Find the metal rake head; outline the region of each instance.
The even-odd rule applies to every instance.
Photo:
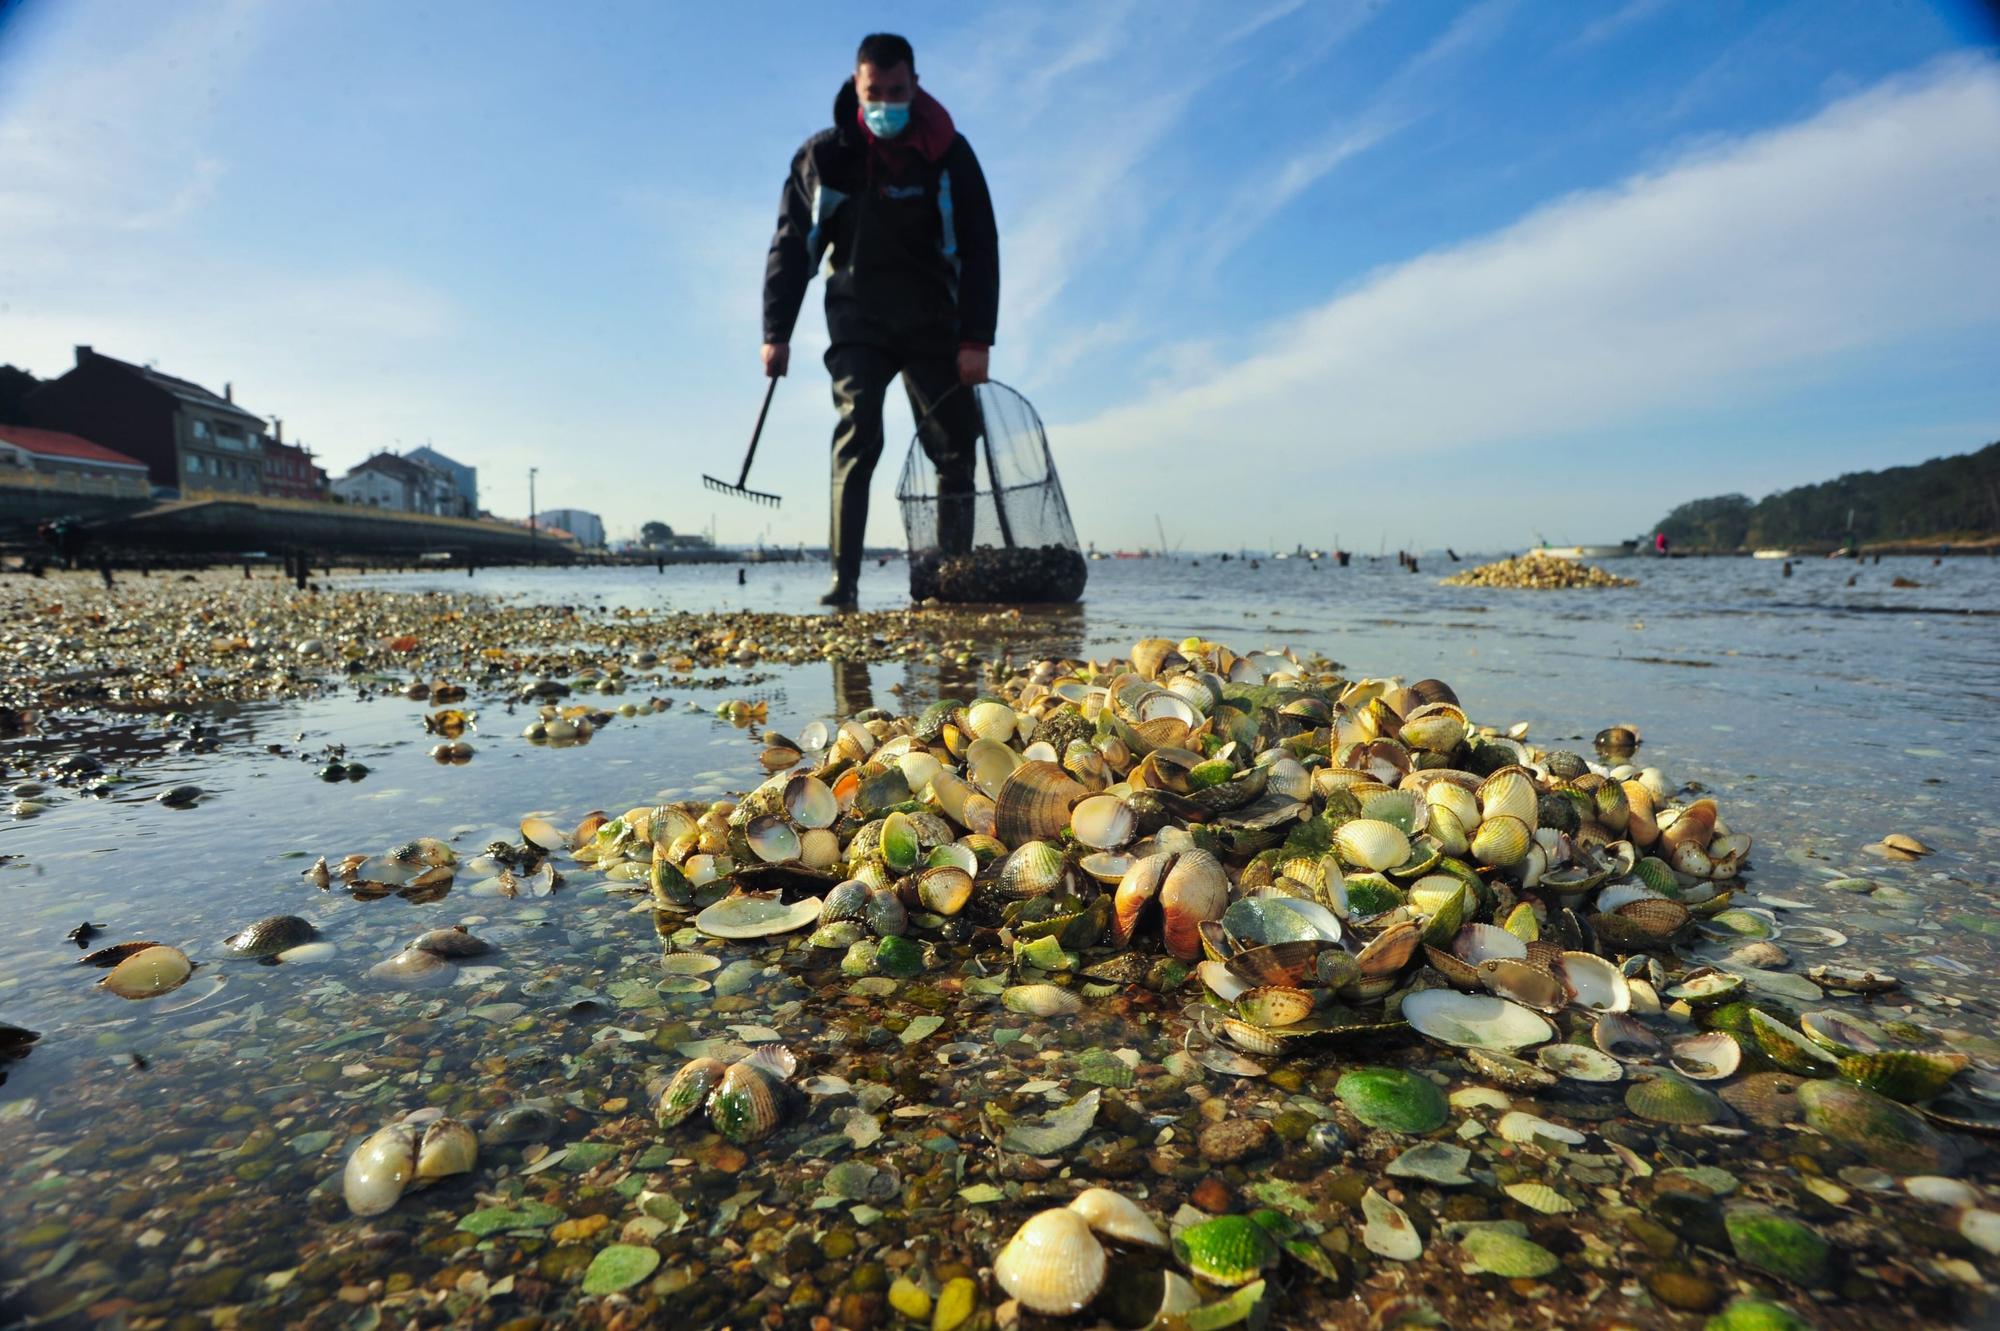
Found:
[[[775,494],[753,490],[737,484],[732,484],[704,473],[702,478],[707,488],[719,493],[745,499],[774,507],[781,506],[781,497]]]

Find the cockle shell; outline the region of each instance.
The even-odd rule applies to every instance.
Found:
[[[662,1126],[671,1127],[680,1124],[702,1105],[720,1082],[728,1067],[719,1060],[711,1057],[695,1058],[682,1067],[663,1090],[655,1107],[656,1119]]]
[[[1166,872],[1159,891],[1162,920],[1162,937],[1169,953],[1186,962],[1201,956],[1200,924],[1220,919],[1228,903],[1229,881],[1223,865],[1209,852],[1197,849],[1178,854]]]
[[[1070,1202],[1069,1209],[1080,1215],[1097,1234],[1116,1241],[1167,1249],[1168,1241],[1152,1219],[1135,1203],[1121,1194],[1102,1187],[1094,1187],[1085,1190]]]
[[[477,1160],[477,1137],[469,1126],[454,1118],[440,1117],[430,1122],[424,1129],[417,1151],[414,1177],[427,1181],[470,1171]]]
[[[416,1130],[408,1125],[399,1123],[382,1128],[364,1140],[348,1159],[343,1175],[343,1195],[351,1213],[357,1216],[371,1216],[384,1213],[392,1209],[415,1174],[418,1139]]]
[[[1083,1215],[1064,1207],[1039,1213],[1023,1224],[993,1262],[995,1282],[1030,1311],[1065,1317],[1083,1310],[1102,1290],[1107,1268],[1106,1254]]]
[[[708,1115],[716,1130],[728,1141],[741,1145],[759,1140],[777,1127],[782,1115],[779,1084],[772,1075],[753,1062],[746,1060],[730,1065],[707,1103]]]
[[[973,875],[956,864],[945,864],[923,870],[917,879],[917,894],[924,909],[941,916],[956,916],[971,899],[975,885]]]
[[[1505,816],[1516,819],[1531,829],[1536,825],[1538,794],[1533,780],[1523,771],[1513,768],[1505,768],[1489,776],[1480,786],[1478,796],[1482,820]]]
[[[1532,841],[1532,823],[1509,814],[1488,814],[1478,826],[1469,842],[1470,853],[1482,864],[1503,868],[1519,864],[1528,854]]]
[[[1406,835],[1395,825],[1379,819],[1357,818],[1341,825],[1334,833],[1334,847],[1346,863],[1367,870],[1377,872],[1397,867],[1410,857],[1410,844]]]
[[[994,834],[1004,843],[1015,847],[1032,840],[1056,839],[1070,824],[1072,807],[1090,795],[1090,791],[1053,762],[1024,762],[1011,771],[994,794]]]
[[[1093,795],[1079,801],[1071,811],[1070,827],[1078,842],[1093,849],[1117,850],[1130,841],[1137,830],[1137,817],[1121,798],[1110,795]]]

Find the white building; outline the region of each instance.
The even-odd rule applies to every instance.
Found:
[[[535,517],[539,526],[556,528],[573,534],[584,549],[602,549],[606,542],[605,528],[600,516],[584,510],[564,508],[543,511]]]

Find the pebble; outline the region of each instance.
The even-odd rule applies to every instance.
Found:
[[[1233,1119],[1209,1125],[1201,1130],[1198,1139],[1198,1149],[1203,1159],[1209,1163],[1226,1165],[1238,1162],[1262,1150],[1272,1137],[1272,1129],[1268,1121],[1257,1119]]]

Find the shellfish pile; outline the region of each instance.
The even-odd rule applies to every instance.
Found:
[[[1577,560],[1536,552],[1530,552],[1460,572],[1442,580],[1440,585],[1541,589],[1632,587],[1639,583]]]
[[[1213,641],[1146,639],[1110,663],[1044,661],[973,701],[939,701],[912,718],[875,713],[764,735],[769,778],[739,801],[637,808],[540,841],[572,852],[713,937],[739,939],[811,929],[810,947],[838,952],[846,974],[911,978],[933,965],[939,944],[1005,948],[1015,975],[1000,997],[1007,1010],[1048,1019],[1086,1010],[1085,983],[1139,984],[1183,995],[1191,1053],[1212,1071],[1257,1077],[1261,1059],[1414,1035],[1451,1049],[1482,1074],[1515,1089],[1624,1081],[1627,1108],[1657,1123],[1713,1122],[1731,1116],[1730,1100],[1705,1088],[1749,1073],[1828,1078],[1867,1098],[1829,1101],[1889,1113],[1900,1099],[1949,1126],[1991,1122],[1958,1086],[1969,1060],[1902,1024],[1885,1029],[1818,1003],[1895,986],[1894,977],[1824,966],[1799,975],[1778,940],[1784,928],[1770,911],[1733,904],[1753,846],[1715,803],[1634,762],[1635,729],[1607,727],[1593,758],[1475,723],[1441,680],[1351,679],[1286,651],[1239,654]],[[732,1141],[753,1141],[778,1126],[784,1067],[691,1063],[659,1099],[661,1122],[677,1123],[701,1106]]]
[[[1081,596],[1088,576],[1088,563],[1076,549],[1060,544],[1000,548],[984,546],[963,554],[947,555],[934,550],[914,552],[909,559],[911,600],[953,603],[1032,604],[1073,602]]]

